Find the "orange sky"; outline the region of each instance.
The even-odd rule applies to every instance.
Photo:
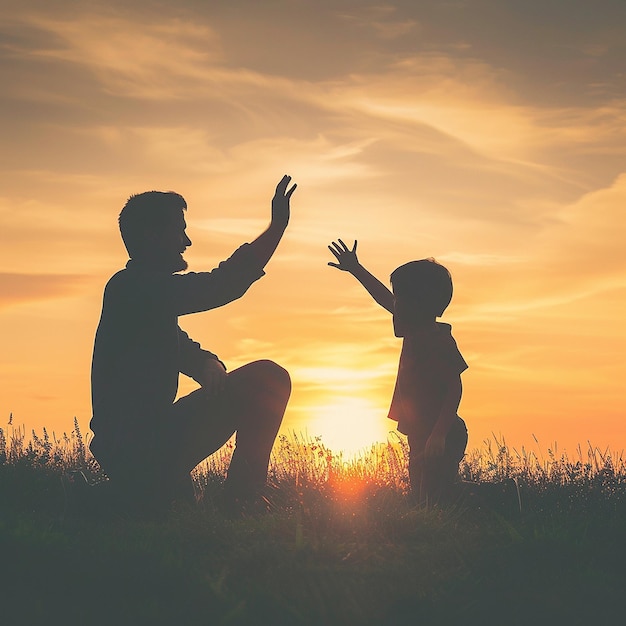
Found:
[[[189,233],[195,244],[186,255],[192,270],[210,269],[266,226],[273,187],[285,172],[298,182],[291,226],[266,274],[243,299],[220,310],[181,319],[181,326],[233,368],[255,358],[272,358],[289,368],[295,386],[284,427],[321,436],[332,446],[353,449],[385,436],[394,424],[385,420],[400,349],[389,318],[349,276],[328,267],[331,239],[359,240],[360,261],[383,280],[405,261],[432,255],[450,268],[456,295],[446,315],[468,364],[460,413],[470,428],[470,447],[478,447],[493,431],[517,446],[552,445],[572,449],[579,442],[620,450],[625,447],[626,311],[626,76],[624,72],[626,4],[572,0],[562,14],[555,3],[485,1],[372,3],[356,1],[189,2],[101,2],[4,0],[0,8],[0,147],[0,428],[12,412],[16,423],[60,432],[71,429],[74,415],[86,429],[90,417],[89,367],[103,284],[127,259],[116,228],[116,217],[128,195],[150,189],[176,190],[187,198]],[[194,386],[182,380],[183,393]]]

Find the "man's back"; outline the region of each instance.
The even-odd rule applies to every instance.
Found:
[[[91,373],[93,413],[91,427],[96,435],[115,436],[122,428],[132,432],[144,426],[144,420],[173,402],[177,391],[178,379],[178,354],[177,317],[173,306],[167,301],[165,283],[172,275],[136,270],[132,266],[113,275],[105,288],[102,312],[95,339]]]

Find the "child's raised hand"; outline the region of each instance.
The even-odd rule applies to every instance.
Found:
[[[327,247],[335,257],[338,263],[328,262],[328,265],[347,272],[354,273],[360,265],[356,254],[357,246],[357,240],[354,241],[353,248],[350,250],[340,238],[337,242],[333,242]]]

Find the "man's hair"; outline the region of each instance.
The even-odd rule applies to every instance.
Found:
[[[173,192],[148,191],[143,193],[133,195],[128,199],[119,216],[119,224],[120,232],[126,248],[131,257],[141,251],[147,231],[159,231],[167,227],[171,222],[173,216],[187,208],[186,202],[180,194]]]
[[[438,317],[442,315],[452,299],[453,289],[451,276],[446,267],[438,263],[432,258],[409,262],[396,268],[391,275],[391,280],[395,295],[410,300],[419,301],[421,307]]]

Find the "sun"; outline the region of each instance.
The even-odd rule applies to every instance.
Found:
[[[342,397],[311,407],[309,411],[310,418],[306,427],[311,436],[320,436],[323,444],[336,453],[342,452],[347,457],[353,456],[364,450],[369,450],[374,443],[387,441],[388,433],[393,427],[393,423],[386,418],[386,408],[377,405],[365,398],[349,397]]]

